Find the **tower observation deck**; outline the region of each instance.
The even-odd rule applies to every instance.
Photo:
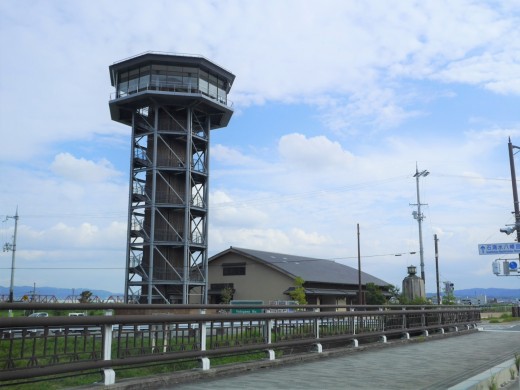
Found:
[[[116,88],[108,104],[112,120],[128,125],[132,130],[126,266],[125,303],[207,303],[207,274],[209,152],[210,130],[227,126],[233,112],[227,97],[235,77],[232,73],[202,57],[148,52],[113,64],[109,67],[111,83]]]

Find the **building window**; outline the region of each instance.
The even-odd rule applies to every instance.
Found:
[[[225,264],[222,264],[223,272],[223,276],[229,276],[246,275],[246,264],[244,263],[229,263]]]

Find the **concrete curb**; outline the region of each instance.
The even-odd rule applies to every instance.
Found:
[[[490,389],[493,381],[493,379],[498,388],[509,388],[513,389],[515,387],[508,387],[516,382],[518,384],[518,372],[517,372],[514,358],[489,369],[450,388],[447,390],[479,390]],[[514,369],[515,373],[515,380],[511,379],[510,369]]]

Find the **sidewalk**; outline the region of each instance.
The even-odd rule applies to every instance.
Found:
[[[165,386],[164,389],[194,390],[206,389],[221,390],[242,389],[336,389],[415,389],[446,389],[458,385],[457,390],[468,389],[477,383],[464,381],[483,373],[483,381],[492,376],[492,368],[513,358],[515,352],[520,354],[520,324],[515,326],[509,325],[483,325],[484,331],[429,341],[395,345],[387,348],[367,349],[356,353],[269,369],[256,370],[249,373],[236,376]]]
[[[520,353],[520,323],[493,325],[483,323],[479,331],[474,330],[430,336],[426,339],[421,337],[408,341],[393,341],[385,344],[376,343],[356,348],[351,347],[301,355],[292,355],[272,361],[262,361],[214,367],[207,371],[194,370],[137,379],[122,380],[109,388],[113,390],[147,389],[178,390],[256,390],[284,389],[291,390],[367,389],[388,390],[446,390],[489,389],[489,380],[497,371],[503,371],[498,388],[507,381],[509,370],[503,363],[512,361],[515,353]],[[509,383],[501,389],[518,390],[518,380],[515,384]],[[100,387],[87,387],[93,390]]]

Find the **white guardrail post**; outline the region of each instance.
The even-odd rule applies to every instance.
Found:
[[[356,335],[356,330],[358,319],[357,315],[350,318],[352,318],[353,330],[353,335]],[[354,347],[357,348],[359,344],[357,339],[353,337],[352,342]],[[355,308],[352,307],[348,310],[352,311],[355,311]]]
[[[113,331],[112,324],[106,324],[102,326],[103,332],[103,361],[111,361],[112,342],[113,340],[112,335]],[[115,371],[111,368],[103,368],[104,385],[106,386],[115,384]],[[111,310],[105,310],[105,316],[113,316],[113,311]]]
[[[322,345],[319,341],[320,337],[320,334],[321,318],[316,318],[314,319],[315,333],[316,342],[314,345],[314,351],[320,353],[322,353],[323,349]],[[319,308],[314,308],[313,311],[315,312],[319,312]]]
[[[426,326],[426,318],[424,313],[425,307],[421,307],[421,309],[423,312],[421,315],[421,326],[424,327]],[[429,337],[429,331],[424,329],[423,334],[425,337]]]
[[[207,347],[206,343],[207,329],[208,323],[205,321],[201,321],[200,326],[200,350],[205,352]],[[204,371],[211,369],[210,368],[210,359],[207,357],[201,357],[200,360],[201,367],[200,368]],[[205,309],[201,309],[199,313],[203,315],[207,313]]]
[[[350,317],[352,318],[353,326],[353,332],[354,336],[356,334],[357,320],[357,316],[353,316],[355,317]],[[356,310],[352,307],[348,310],[353,311],[354,311]]]
[[[320,338],[320,330],[321,322],[322,324],[321,318],[315,318],[314,322],[315,330],[315,337],[318,341]],[[319,308],[314,308],[313,311],[315,312],[319,312]]]
[[[200,335],[201,340],[200,341],[200,350],[202,351],[206,351],[206,344],[207,328],[207,324],[204,320],[201,324]],[[206,314],[206,310],[205,309],[201,309],[199,313],[203,315]]]
[[[266,320],[264,326],[265,341],[268,346],[272,344],[272,338],[273,320],[271,319]],[[267,353],[267,359],[270,360],[275,360],[275,354],[274,350],[269,347],[268,347],[266,351]]]

